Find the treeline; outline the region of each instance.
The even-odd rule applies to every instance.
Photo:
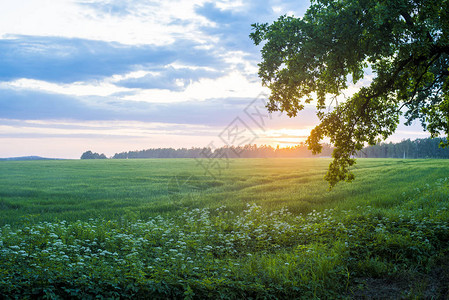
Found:
[[[288,157],[313,157],[311,151],[307,149],[307,145],[302,143],[296,146],[281,148],[264,145],[260,146],[254,145],[248,145],[236,147],[230,147],[226,146],[213,149],[205,147],[203,148],[182,148],[178,149],[168,148],[155,148],[137,151],[132,151],[117,153],[111,158],[116,159],[127,159],[150,158],[220,158],[224,157],[231,158],[265,158]],[[324,144],[322,153],[317,156],[331,156],[333,148],[329,144]]]
[[[154,158],[221,158],[225,157],[230,158],[256,158],[309,157],[331,157],[333,148],[330,144],[323,144],[322,154],[314,156],[304,143],[301,143],[295,146],[282,148],[265,145],[260,146],[254,145],[248,145],[236,147],[230,146],[226,146],[218,148],[203,147],[183,148],[155,148],[117,153],[110,158],[114,159],[131,159]],[[446,139],[437,139],[425,138],[411,141],[410,139],[404,140],[398,143],[380,143],[382,144],[366,147],[357,153],[356,157],[363,158],[409,158],[413,159],[422,158],[449,158],[449,148],[439,148],[440,141],[446,141]],[[86,151],[81,157],[81,159],[106,159],[106,155]]]
[[[449,158],[449,148],[440,148],[439,145],[441,141],[445,142],[447,139],[431,138],[426,138],[422,139],[418,139],[411,141],[410,139],[404,140],[398,143],[380,143],[382,144],[367,147],[360,151],[356,156],[362,158],[409,158],[413,159],[424,158],[436,158],[440,159],[445,158]]]

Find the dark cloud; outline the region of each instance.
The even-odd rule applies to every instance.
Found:
[[[257,124],[246,115],[244,111],[251,104],[254,99],[246,98],[224,98],[210,99],[206,101],[189,101],[173,103],[152,103],[96,97],[87,97],[77,98],[68,96],[32,91],[0,89],[0,119],[31,120],[63,120],[86,121],[134,121],[179,124],[204,125],[224,128],[237,117],[244,119],[248,126],[258,129]],[[300,128],[317,123],[315,108],[308,107],[301,113],[299,118],[291,118],[274,113],[269,123],[271,129],[279,129],[287,127]],[[266,111],[261,113],[266,115]]]
[[[182,124],[196,124],[224,126],[232,118],[243,111],[244,107],[249,103],[251,99],[211,99],[207,101],[189,101],[178,103],[153,103],[96,97],[76,97],[33,91],[0,89],[0,118],[7,119],[30,120],[56,120],[67,119],[85,121],[128,120]]]
[[[33,120],[64,119],[76,119],[80,120],[99,119],[104,119],[101,110],[92,108],[86,109],[86,105],[82,102],[73,97],[55,94],[24,90],[16,90],[0,89],[0,118],[25,120],[29,119]]]
[[[0,81],[8,81],[21,78],[27,78],[59,83],[67,83],[100,79],[116,74],[122,74],[136,70],[162,68],[168,64],[175,62],[187,65],[198,66],[205,66],[213,68],[224,68],[224,63],[213,52],[198,48],[196,42],[181,39],[169,45],[161,46],[144,45],[138,46],[107,42],[72,38],[50,37],[18,36],[12,39],[0,39]]]

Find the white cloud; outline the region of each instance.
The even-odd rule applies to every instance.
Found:
[[[138,91],[134,94],[125,96],[122,98],[125,100],[142,101],[148,102],[167,103],[180,102],[192,100],[204,101],[208,99],[219,98],[233,98],[237,97],[244,98],[254,98],[263,91],[268,91],[258,83],[250,82],[247,77],[238,71],[234,71],[221,77],[214,79],[205,78],[191,84],[184,90],[180,92],[163,89],[147,89]]]
[[[65,95],[82,96],[109,96],[115,93],[126,92],[131,90],[129,89],[117,86],[109,82],[109,80],[90,82],[77,82],[70,84],[60,84],[52,83],[40,80],[28,79],[20,79],[9,82],[0,82],[0,88],[4,88],[21,89],[41,91]]]
[[[1,4],[0,17],[0,36],[13,35],[58,36],[119,42],[125,44],[148,44],[161,45],[170,44],[180,37],[207,43],[209,39],[197,28],[212,23],[205,18],[196,14],[194,10],[196,5],[203,4],[204,0],[160,1],[155,5],[147,1],[136,2],[135,7],[130,7],[135,13],[120,15],[110,15],[95,10],[74,0],[18,0],[14,1],[5,1]],[[90,4],[99,1],[89,1]]]
[[[216,1],[215,4],[217,7],[223,10],[239,10],[245,7],[243,1],[239,0],[238,1],[232,0],[223,0],[221,1]]]
[[[268,93],[267,89],[262,87],[260,83],[256,82],[251,82],[246,75],[239,70],[235,70],[217,79],[203,78],[190,84],[180,91],[174,91],[166,89],[135,89],[118,86],[114,84],[124,79],[135,78],[141,78],[148,74],[153,74],[157,76],[158,72],[143,71],[143,70],[122,75],[115,75],[109,78],[103,80],[84,82],[78,82],[67,84],[60,84],[52,83],[40,80],[28,79],[20,79],[8,82],[0,82],[0,88],[33,90],[73,96],[97,96],[101,97],[112,96],[118,93],[126,93],[119,99],[126,100],[162,103],[185,102],[183,101],[196,100],[203,101],[208,99],[217,98],[237,97],[244,98],[254,98],[263,91]],[[178,83],[184,87],[184,83],[180,80]],[[192,67],[197,71],[199,68]],[[209,68],[202,68],[206,70]]]

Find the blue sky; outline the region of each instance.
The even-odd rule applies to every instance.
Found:
[[[31,155],[66,158],[77,158],[86,150],[104,153],[109,156],[117,152],[154,147],[179,147],[206,146],[210,143],[223,144],[220,134],[238,117],[255,134],[257,144],[291,145],[302,141],[317,121],[312,107],[306,109],[298,118],[292,119],[277,114],[267,117],[263,127],[246,112],[263,102],[269,92],[261,86],[257,73],[260,48],[254,46],[248,36],[253,22],[272,22],[281,14],[301,16],[309,5],[308,1],[253,0],[249,1],[217,1],[87,0],[22,0],[18,1],[4,1],[0,6],[0,144],[0,157]],[[401,127],[393,139],[423,137],[422,131],[417,126],[410,128]]]

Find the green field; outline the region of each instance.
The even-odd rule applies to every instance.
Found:
[[[356,178],[355,182],[340,184],[330,191],[323,178],[331,159],[234,159],[218,178],[207,176],[194,159],[146,159],[142,160],[97,160],[0,162],[0,295],[12,297],[88,298],[100,295],[105,297],[182,298],[350,298],[354,297],[393,298],[443,298],[448,296],[449,280],[449,160],[359,159],[354,171]]]

